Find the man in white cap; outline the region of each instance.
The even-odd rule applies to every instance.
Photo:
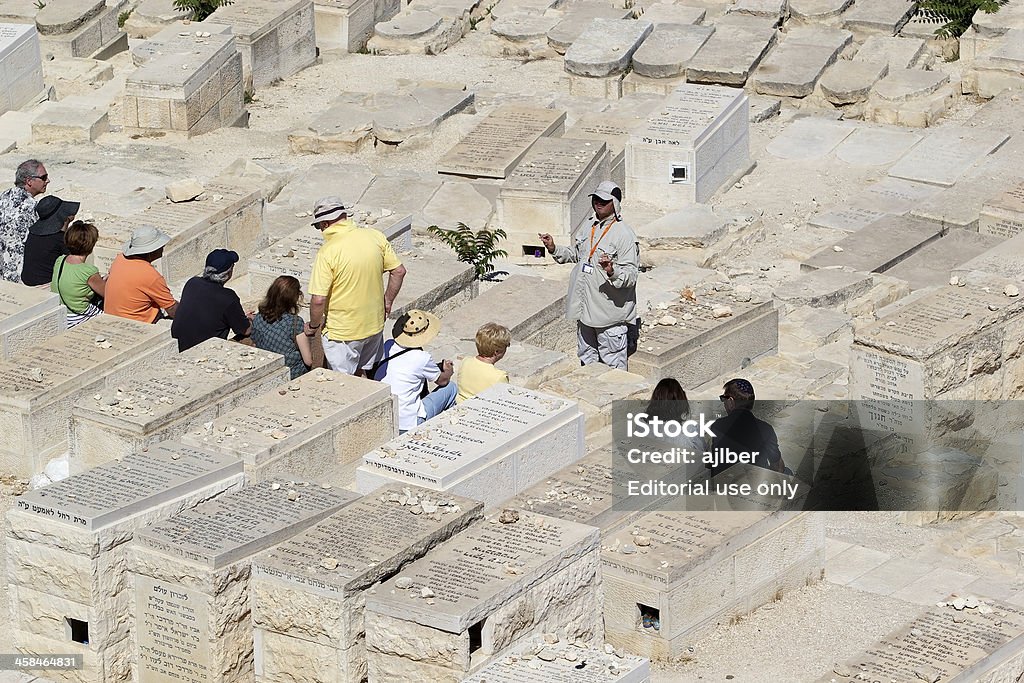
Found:
[[[635,232],[620,217],[621,190],[614,182],[604,181],[591,195],[594,216],[573,235],[573,247],[556,247],[552,235],[545,233],[538,234],[545,247],[558,263],[578,263],[571,276],[567,313],[567,318],[578,320],[578,355],[583,365],[600,362],[614,368],[627,369],[628,326],[636,319],[636,284],[639,268],[639,257]]]
[[[379,230],[359,228],[348,216],[348,209],[338,197],[326,197],[316,202],[312,225],[323,232],[324,242],[317,253],[308,290],[310,294],[310,319],[304,331],[310,337],[322,328],[324,355],[332,370],[361,376],[380,359],[383,347],[383,324],[400,290],[406,271],[385,236]],[[386,291],[383,284],[383,273],[389,273]]]
[[[116,257],[110,268],[104,292],[104,309],[105,313],[149,323],[157,322],[161,317],[174,318],[178,303],[172,295],[164,278],[152,264],[163,255],[163,249],[170,240],[169,236],[151,225],[142,225],[135,229],[131,239],[124,245],[123,252]]]

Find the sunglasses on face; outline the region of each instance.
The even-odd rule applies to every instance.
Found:
[[[730,396],[726,395],[720,395],[719,398],[723,403],[727,400],[731,398]]]
[[[48,174],[43,174],[45,175],[37,176],[31,176],[44,182],[48,182]]]

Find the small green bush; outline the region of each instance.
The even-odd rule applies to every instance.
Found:
[[[449,230],[433,225],[428,227],[428,232],[436,236],[456,253],[459,261],[469,263],[474,266],[477,279],[482,279],[494,269],[493,261],[498,258],[502,258],[508,255],[506,251],[495,248],[499,241],[508,237],[503,229],[489,230],[485,228],[475,232],[465,224],[460,222],[455,229]]]
[[[979,11],[990,14],[997,12],[1000,8],[1008,4],[1009,0],[918,0],[917,16],[928,22],[942,24],[935,32],[935,35],[944,38],[959,37],[970,28],[974,15]]]
[[[220,7],[232,4],[234,0],[174,0],[173,5],[176,10],[190,12],[190,19],[194,21],[202,21],[211,15],[214,11]]]

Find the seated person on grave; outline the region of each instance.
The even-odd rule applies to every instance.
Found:
[[[240,259],[236,252],[225,249],[215,249],[208,254],[202,276],[191,277],[185,284],[171,328],[172,337],[178,340],[179,353],[212,338],[227,339],[229,331],[233,331],[237,337],[248,337],[252,331],[251,320],[242,307],[238,294],[223,285],[231,279],[234,265]]]
[[[664,421],[669,420],[683,422],[690,419],[690,409],[687,394],[680,384],[676,379],[669,377],[660,380],[653,391],[650,401],[645,409],[649,417],[656,417]],[[681,435],[672,439],[671,447],[684,448],[692,453],[701,454],[705,450],[707,445],[700,436],[693,436]]]
[[[398,318],[392,332],[394,338],[384,343],[383,358],[370,369],[370,377],[388,384],[398,400],[399,410],[399,434],[403,433],[454,406],[458,388],[452,379],[453,365],[449,359],[437,363],[422,347],[437,337],[440,330],[440,320],[433,314],[414,309]],[[434,382],[436,387],[432,393],[428,388],[428,382]]]
[[[54,265],[58,258],[66,254],[64,236],[64,232],[74,220],[80,206],[78,202],[65,201],[53,195],[42,198],[37,204],[36,208],[39,219],[31,225],[25,242],[21,278],[24,284],[37,287],[51,283]]]
[[[782,472],[786,471],[775,430],[771,425],[753,415],[752,410],[755,400],[755,394],[751,383],[744,379],[732,379],[723,386],[723,394],[719,397],[725,408],[727,415],[714,421],[710,427],[716,436],[712,441],[712,449],[720,454],[726,452],[756,454],[753,464],[773,471]],[[706,465],[713,477],[735,463],[724,463],[716,466]]]
[[[101,313],[106,285],[106,279],[100,275],[96,266],[86,262],[98,240],[98,230],[94,224],[76,220],[62,233],[67,255],[58,257],[52,268],[50,290],[59,294],[61,301],[68,311],[66,321],[69,329],[84,321]]]
[[[312,361],[311,337],[317,332],[311,329],[308,335],[304,332],[305,321],[297,314],[302,293],[299,281],[292,276],[282,275],[273,281],[259,305],[258,310],[252,321],[252,342],[258,348],[283,355],[291,373],[291,379],[295,379],[309,371]]]
[[[477,355],[463,360],[460,366],[456,381],[458,389],[456,403],[460,403],[473,397],[497,383],[508,383],[508,374],[494,366],[504,357],[511,342],[511,333],[506,327],[490,322],[482,326],[475,335]]]
[[[163,255],[163,250],[171,238],[166,234],[151,225],[142,225],[135,229],[130,240],[126,243],[111,265],[108,275],[104,303],[105,313],[152,324],[165,317],[174,319],[178,304],[172,295],[164,278],[152,264]]]

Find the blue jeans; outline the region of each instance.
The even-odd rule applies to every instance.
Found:
[[[457,392],[457,387],[454,381],[450,380],[448,384],[443,387],[439,387],[422,399],[422,402],[427,416],[418,418],[418,424],[422,424],[424,421],[434,417],[444,411],[452,407],[455,403]]]

